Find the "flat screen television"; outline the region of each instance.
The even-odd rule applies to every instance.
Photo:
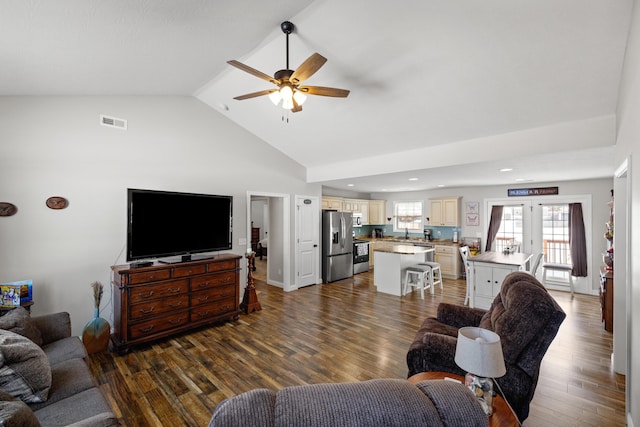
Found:
[[[191,254],[197,254],[232,249],[232,211],[233,197],[229,196],[187,193],[136,189],[128,189],[127,255],[127,261],[155,258],[168,257],[160,262],[175,262],[192,260]]]

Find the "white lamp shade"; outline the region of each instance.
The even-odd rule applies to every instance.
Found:
[[[506,373],[506,369],[499,336],[495,333],[486,329],[475,327],[464,327],[459,329],[455,357],[455,361],[458,366],[469,373],[482,377],[493,378],[497,378],[502,376]]]

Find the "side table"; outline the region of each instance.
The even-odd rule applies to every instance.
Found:
[[[501,395],[497,394],[493,399],[493,414],[489,417],[489,427],[507,427],[518,426],[520,425],[517,418],[513,413]],[[464,377],[456,374],[441,372],[423,372],[411,376],[408,380],[410,383],[415,384],[421,381],[430,380],[442,380],[446,377],[458,380],[464,383]]]

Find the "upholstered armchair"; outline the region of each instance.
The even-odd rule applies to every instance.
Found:
[[[440,371],[463,375],[467,374],[454,363],[458,328],[466,326],[477,326],[494,331],[500,336],[506,367],[506,375],[496,379],[508,402],[512,406],[521,422],[529,415],[529,405],[536,387],[542,359],[565,317],[565,313],[544,287],[536,278],[525,272],[515,272],[508,275],[503,281],[500,292],[494,300],[489,310],[485,310],[444,303],[439,304],[436,318],[427,318],[418,331],[407,355],[407,362],[410,376],[421,372]]]

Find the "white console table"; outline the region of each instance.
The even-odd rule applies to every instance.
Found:
[[[488,309],[501,288],[502,283],[505,277],[512,272],[517,271],[528,271],[528,264],[533,254],[523,253],[517,253],[506,255],[499,252],[486,252],[479,255],[468,258],[470,273],[467,278],[470,282],[470,307]]]

